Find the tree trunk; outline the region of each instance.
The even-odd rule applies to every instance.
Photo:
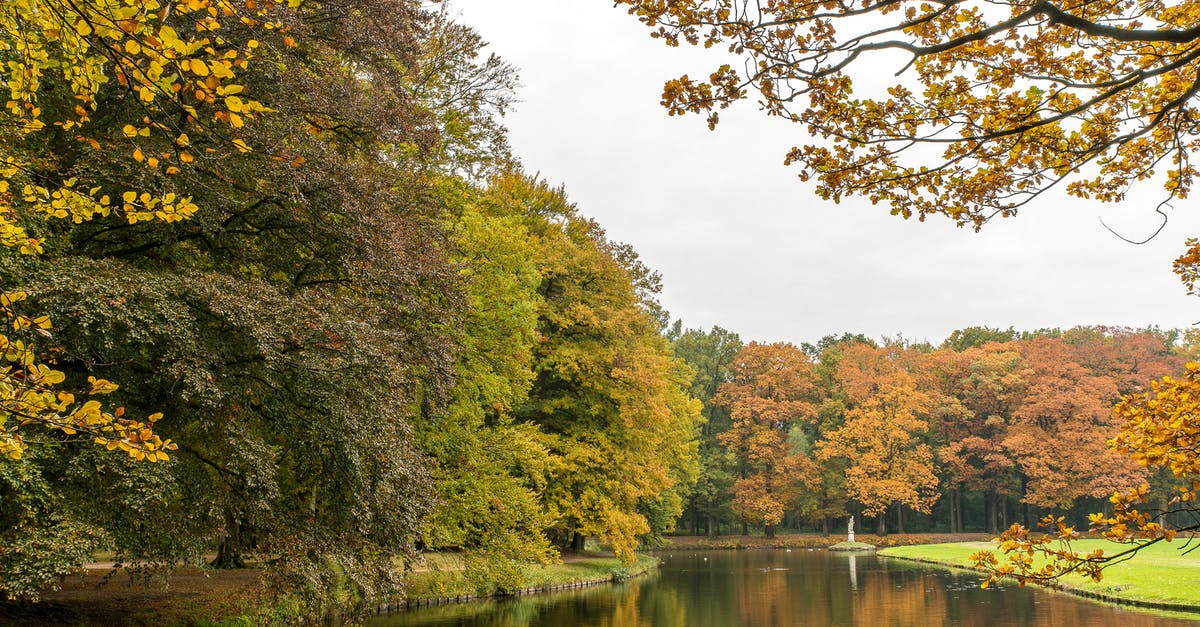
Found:
[[[822,518],[822,526],[823,534],[827,537],[830,533],[830,522],[828,517]]]
[[[887,534],[886,527],[885,511],[878,514],[878,527],[877,534],[880,536],[884,536]]]
[[[990,490],[986,493],[985,500],[986,527],[989,533],[994,534],[998,532],[996,521],[997,521],[997,494],[995,490]]]
[[[1022,504],[1024,524],[1026,528],[1031,529],[1034,527],[1033,521],[1031,518],[1031,511],[1030,504],[1025,499],[1027,496],[1027,479],[1022,476],[1021,483]]]
[[[764,529],[765,537],[771,539],[775,538],[775,525],[769,524],[765,524]]]
[[[957,487],[950,493],[951,522],[950,529],[951,533],[959,533],[961,513],[959,509],[958,491]]]
[[[741,536],[748,536],[749,534],[747,521],[743,518],[741,521]]]
[[[233,511],[226,510],[224,515],[225,521],[225,532],[219,543],[216,557],[211,563],[212,567],[222,569],[245,568],[245,563],[242,548],[241,534],[242,528],[241,521]]]
[[[962,503],[963,489],[961,485],[956,490],[954,496],[956,506],[958,527],[957,531],[961,533],[965,532],[965,524],[963,507]]]
[[[706,533],[709,538],[715,538],[719,533],[719,527],[716,522],[714,515],[710,513],[707,517]]]
[[[896,506],[897,520],[897,532],[901,534],[905,533],[903,525],[903,505],[898,502]]]
[[[580,533],[577,532],[573,534],[571,545],[571,551],[577,553],[581,553],[585,550],[586,542],[586,537]]]

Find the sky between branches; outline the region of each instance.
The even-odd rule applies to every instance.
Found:
[[[562,185],[584,214],[599,220],[613,239],[630,243],[650,266],[663,274],[662,304],[688,327],[724,326],[748,340],[801,342],[844,331],[939,342],[955,328],[978,325],[1024,330],[1091,324],[1184,327],[1200,322],[1200,301],[1187,296],[1170,268],[1188,236],[1200,235],[1200,212],[1191,201],[1176,203],[1162,232],[1149,243],[1136,247],[1111,234],[1100,222],[1135,241],[1152,233],[1161,220],[1154,211],[1161,188],[1148,184],[1121,206],[1084,202],[1051,192],[1013,219],[992,221],[981,233],[956,228],[946,220],[904,221],[860,198],[837,205],[820,199],[781,162],[789,146],[806,142],[801,128],[760,115],[750,103],[722,113],[722,124],[711,133],[701,117],[669,117],[659,105],[662,83],[680,74],[707,75],[723,60],[713,51],[667,48],[631,17],[602,0],[452,0],[450,12],[479,31],[495,52],[519,69],[523,86],[517,108],[506,119],[513,149],[529,171]],[[884,77],[897,70],[883,58],[876,60]]]

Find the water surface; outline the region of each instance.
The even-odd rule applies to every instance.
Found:
[[[857,555],[805,550],[753,550],[664,553],[660,572],[627,583],[498,601],[419,609],[381,617],[366,623],[375,627],[407,625],[639,627],[660,626],[764,627],[809,625],[916,626],[937,625],[990,626],[1025,626],[1118,625],[1122,627],[1181,625],[1197,627],[1200,623],[1107,605],[1063,594],[1012,587],[979,589],[980,576],[862,554]]]

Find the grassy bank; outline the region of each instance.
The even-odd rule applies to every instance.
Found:
[[[649,555],[639,554],[634,564],[625,567],[616,557],[600,554],[585,554],[580,556],[564,556],[563,563],[546,565],[528,565],[523,567],[523,582],[518,588],[522,590],[537,589],[547,589],[569,584],[590,582],[617,581],[640,575],[657,568],[658,559]],[[430,599],[474,596],[479,593],[464,575],[461,559],[456,555],[440,554],[428,557],[430,568],[410,573],[406,579],[408,598],[413,601],[426,601]],[[518,590],[508,590],[512,594]]]
[[[1114,601],[1171,609],[1191,609],[1200,612],[1200,552],[1184,554],[1185,546],[1182,540],[1170,543],[1160,543],[1147,548],[1131,561],[1115,564],[1106,569],[1103,580],[1098,583],[1077,575],[1068,575],[1061,580],[1064,590]],[[916,546],[896,547],[878,552],[882,556],[896,557],[965,568],[970,568],[970,555],[981,550],[995,550],[995,545],[989,541]],[[1108,555],[1123,549],[1121,545],[1102,540],[1084,540],[1073,543],[1077,551],[1088,552],[1102,547]],[[1194,542],[1185,548],[1195,547]]]
[[[780,534],[773,538],[762,536],[720,536],[712,539],[702,536],[675,536],[668,538],[666,545],[656,550],[725,550],[781,548],[828,548],[833,545],[846,540],[845,534]],[[880,547],[887,547],[975,541],[986,541],[995,534],[972,533],[946,534],[929,533],[923,534],[891,534],[883,536],[859,533],[856,537],[856,541]]]

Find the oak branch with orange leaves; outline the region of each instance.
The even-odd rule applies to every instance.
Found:
[[[816,178],[818,194],[834,201],[856,194],[891,206],[892,213],[908,217],[941,214],[976,229],[995,215],[1007,216],[1061,182],[1073,196],[1111,202],[1124,200],[1131,183],[1153,178],[1163,186],[1162,202],[1186,196],[1197,172],[1189,160],[1199,141],[1195,94],[1200,90],[1200,4],[1108,0],[1085,2],[958,0],[770,0],[762,3],[736,0],[617,0],[670,45],[690,44],[726,48],[737,59],[702,78],[684,76],[667,82],[662,101],[672,114],[700,113],[715,126],[719,111],[740,100],[755,99],[767,115],[787,119],[805,128],[814,141],[791,149],[786,161],[800,165],[802,179]]]

